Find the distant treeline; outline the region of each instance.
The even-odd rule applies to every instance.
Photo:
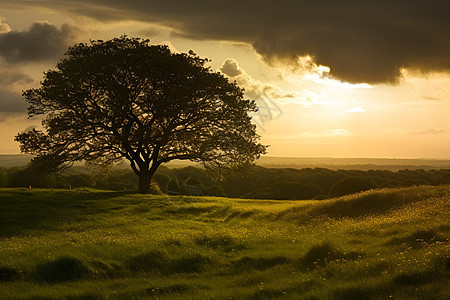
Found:
[[[235,175],[226,177],[222,182],[215,182],[204,169],[193,167],[187,167],[175,169],[160,167],[154,177],[153,190],[157,193],[179,195],[203,195],[261,199],[324,199],[376,188],[389,187],[399,187],[417,185],[433,185],[450,184],[450,169],[430,170],[419,169],[394,171],[384,170],[333,170],[322,168],[291,169],[287,168],[266,168],[255,166],[244,176]],[[89,187],[103,189],[133,191],[137,189],[137,177],[131,170],[116,168],[108,171],[87,169],[83,167],[74,167],[59,174],[47,174],[29,167],[27,168],[0,168],[0,187],[67,188]]]

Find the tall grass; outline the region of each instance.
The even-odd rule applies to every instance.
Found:
[[[432,187],[423,186],[411,188],[375,190],[324,201],[267,201],[205,197],[150,196],[95,190],[46,190],[0,189],[0,299],[274,299],[448,299],[450,274],[449,217],[450,186]]]

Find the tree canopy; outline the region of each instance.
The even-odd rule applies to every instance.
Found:
[[[258,142],[256,127],[251,121],[251,114],[258,109],[255,102],[244,98],[242,89],[222,75],[205,66],[208,60],[193,53],[172,53],[166,45],[150,45],[149,40],[122,36],[108,41],[98,40],[71,46],[55,69],[46,72],[39,88],[24,91],[23,96],[29,104],[28,111],[29,117],[42,115],[42,130],[34,130],[18,134],[16,138],[23,152],[37,155],[34,161],[53,169],[60,169],[80,160],[101,165],[110,164],[126,159],[139,179],[139,192],[147,193],[153,175],[160,165],[175,159],[203,162],[208,169],[233,169],[251,164],[265,151],[266,147]]]

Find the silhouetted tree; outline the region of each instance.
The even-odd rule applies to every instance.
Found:
[[[65,56],[57,65],[55,70],[47,70],[40,88],[27,90],[23,94],[29,105],[28,111],[29,117],[43,115],[43,131],[34,130],[16,135],[16,141],[20,142],[21,151],[36,155],[38,160],[53,161],[58,168],[67,167],[73,162],[82,160],[101,165],[111,164],[124,158],[128,160],[135,174],[139,176],[139,192],[148,193],[152,176],[160,165],[174,159],[200,161],[208,168],[231,169],[252,164],[265,150],[265,146],[259,144],[255,125],[251,123],[250,113],[258,111],[255,102],[244,99],[243,90],[220,74],[204,66],[208,61],[193,53],[172,53],[167,46],[149,44],[148,40],[123,36],[107,41],[91,41],[89,45],[83,43],[70,47]]]

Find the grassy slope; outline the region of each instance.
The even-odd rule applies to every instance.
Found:
[[[295,299],[448,299],[450,274],[449,215],[450,186],[378,190],[326,201],[259,201],[221,198],[149,196],[92,190],[52,191],[48,190],[0,189],[0,299],[144,299],[148,298],[169,299],[269,299],[279,297]]]

